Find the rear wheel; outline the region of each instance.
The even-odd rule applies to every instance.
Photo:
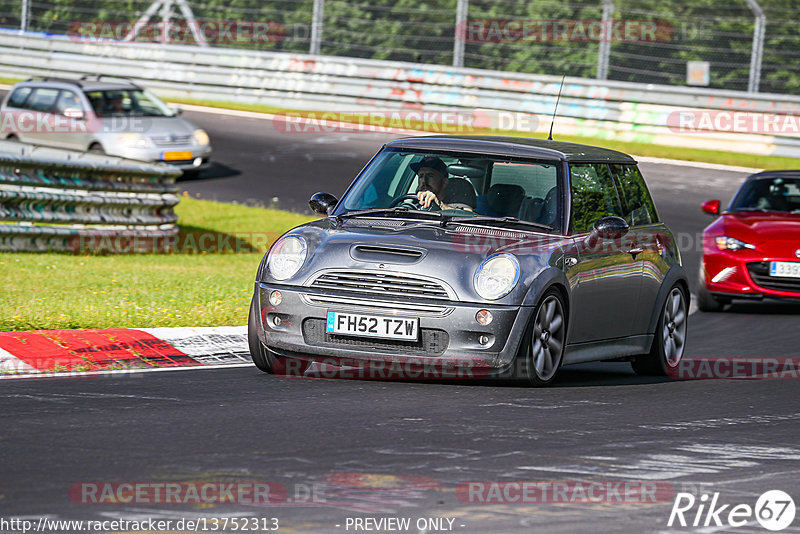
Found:
[[[257,321],[260,321],[260,311],[257,305],[256,297],[254,295],[251,304],[248,321],[248,340],[251,357],[255,365],[262,371],[268,373],[273,373],[273,364],[275,359],[271,352],[263,346],[258,337],[257,331],[258,325]]]
[[[679,286],[675,284],[670,291],[663,305],[656,329],[650,353],[638,357],[630,363],[637,374],[647,376],[651,375],[662,376],[667,375],[678,366],[684,352],[688,323],[688,301],[685,291]]]
[[[546,386],[553,381],[562,361],[564,351],[566,335],[566,320],[562,298],[557,290],[549,290],[542,298],[534,313],[531,323],[526,331],[526,336],[519,356],[524,358],[526,372],[528,380],[533,386]]]

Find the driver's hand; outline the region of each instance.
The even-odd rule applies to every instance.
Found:
[[[430,207],[433,201],[439,206],[440,203],[436,195],[431,191],[421,191],[417,193],[417,198],[421,205],[426,209]]]

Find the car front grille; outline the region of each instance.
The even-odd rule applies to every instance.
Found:
[[[393,340],[370,338],[363,338],[327,333],[325,329],[326,324],[325,319],[309,318],[303,321],[302,328],[304,340],[308,345],[325,346],[335,346],[373,352],[386,352],[394,354],[403,353],[411,353],[435,356],[443,354],[449,344],[449,335],[444,330],[420,328],[420,339],[416,341]]]
[[[794,278],[774,277],[769,275],[770,270],[769,262],[755,262],[747,264],[748,271],[754,283],[762,288],[770,290],[800,293],[800,279]]]
[[[159,147],[185,146],[191,144],[192,135],[167,135],[163,136],[152,136],[151,139],[154,144]]]
[[[321,274],[314,279],[310,287],[318,289],[334,289],[338,291],[366,294],[407,298],[414,297],[428,299],[451,300],[450,295],[443,284],[433,279],[417,275],[409,275],[401,273],[390,273],[366,271],[328,271]]]

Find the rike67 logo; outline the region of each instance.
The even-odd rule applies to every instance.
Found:
[[[757,500],[754,507],[744,503],[736,504],[723,503],[719,500],[720,495],[717,491],[711,495],[703,494],[698,498],[691,493],[677,493],[668,521],[667,526],[696,527],[725,526],[737,528],[747,526],[753,526],[757,524],[770,531],[781,531],[791,525],[795,518],[796,508],[793,499],[786,493],[780,490],[771,490],[762,494]]]

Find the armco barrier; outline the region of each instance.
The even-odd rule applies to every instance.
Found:
[[[397,109],[466,110],[535,115],[543,120],[512,120],[512,129],[531,129],[546,133],[561,80],[556,77],[339,57],[302,55],[260,51],[204,48],[193,46],[82,40],[77,37],[55,36],[0,31],[0,69],[6,76],[55,75],[77,77],[86,73],[131,77],[168,96],[205,100],[263,104],[299,109],[351,111]],[[568,78],[559,107],[557,133],[684,147],[792,157],[800,157],[800,131],[762,131],[758,128],[724,131],[715,123],[702,123],[699,132],[675,131],[676,113],[747,112],[761,125],[765,117],[790,118],[790,127],[800,114],[800,97],[732,92],[683,87],[657,86]]]
[[[84,243],[98,243],[104,239],[126,243],[132,240],[162,241],[177,234],[177,216],[172,209],[179,201],[175,181],[181,171],[166,166],[141,163],[105,156],[98,156],[53,149],[37,149],[27,145],[2,141],[0,145],[0,251],[81,251],[86,249]],[[131,249],[125,244],[115,248]]]

